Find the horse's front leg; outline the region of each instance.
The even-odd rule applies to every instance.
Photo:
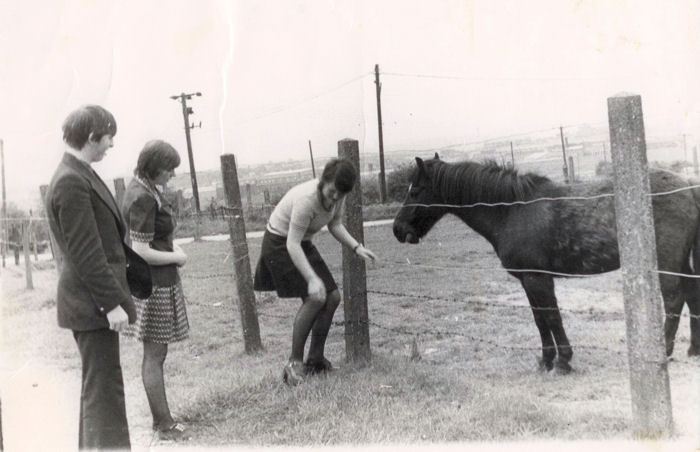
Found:
[[[569,363],[572,357],[573,353],[564,329],[556,298],[554,292],[554,286],[553,279],[550,275],[534,273],[525,273],[521,280],[532,309],[536,324],[539,330],[542,341],[542,365],[546,370],[550,370],[556,365],[557,370],[567,374],[572,369]],[[554,365],[553,361],[558,352],[558,359]]]

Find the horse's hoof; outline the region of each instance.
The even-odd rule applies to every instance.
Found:
[[[554,366],[552,361],[546,361],[540,357],[540,358],[537,359],[538,365],[538,370],[541,372],[548,372],[552,370]]]
[[[565,375],[570,373],[574,370],[573,369],[568,362],[562,361],[557,361],[556,364],[556,373],[558,374]]]

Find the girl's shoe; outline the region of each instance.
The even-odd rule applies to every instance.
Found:
[[[329,373],[335,370],[333,366],[330,361],[323,357],[320,361],[316,360],[307,360],[304,365],[305,367],[306,373],[311,374]]]
[[[178,422],[174,422],[173,424],[166,428],[155,427],[159,440],[168,441],[186,440],[191,439],[186,428],[184,425]]]

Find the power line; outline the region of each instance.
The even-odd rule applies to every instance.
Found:
[[[311,96],[289,105],[275,107],[270,111],[251,117],[237,120],[233,122],[234,125],[238,125],[270,116],[295,108],[339,90],[348,85],[364,78],[374,73],[372,72],[367,72],[320,93]]]
[[[382,72],[382,75],[401,77],[405,77],[454,80],[481,81],[573,81],[596,80],[610,79],[610,77],[500,77],[468,76],[428,74],[402,73],[398,72]],[[630,79],[636,79],[640,77],[627,76],[629,77],[615,77],[613,78],[623,80]],[[647,76],[643,78],[652,78]]]

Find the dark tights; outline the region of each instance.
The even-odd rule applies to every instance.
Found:
[[[331,325],[334,314],[340,302],[340,296],[337,289],[327,294],[325,302],[314,302],[307,298],[302,298],[303,304],[299,309],[295,318],[292,339],[292,349],[290,360],[303,361],[303,357],[305,345],[310,332],[312,333],[311,341],[308,355],[308,359],[312,361],[319,361],[323,358],[326,339]]]
[[[167,354],[168,348],[168,344],[164,344],[152,342],[144,342],[144,352],[142,366],[142,378],[147,397],[153,418],[153,426],[160,429],[168,429],[174,422],[169,409],[165,392],[164,382],[163,367]]]

